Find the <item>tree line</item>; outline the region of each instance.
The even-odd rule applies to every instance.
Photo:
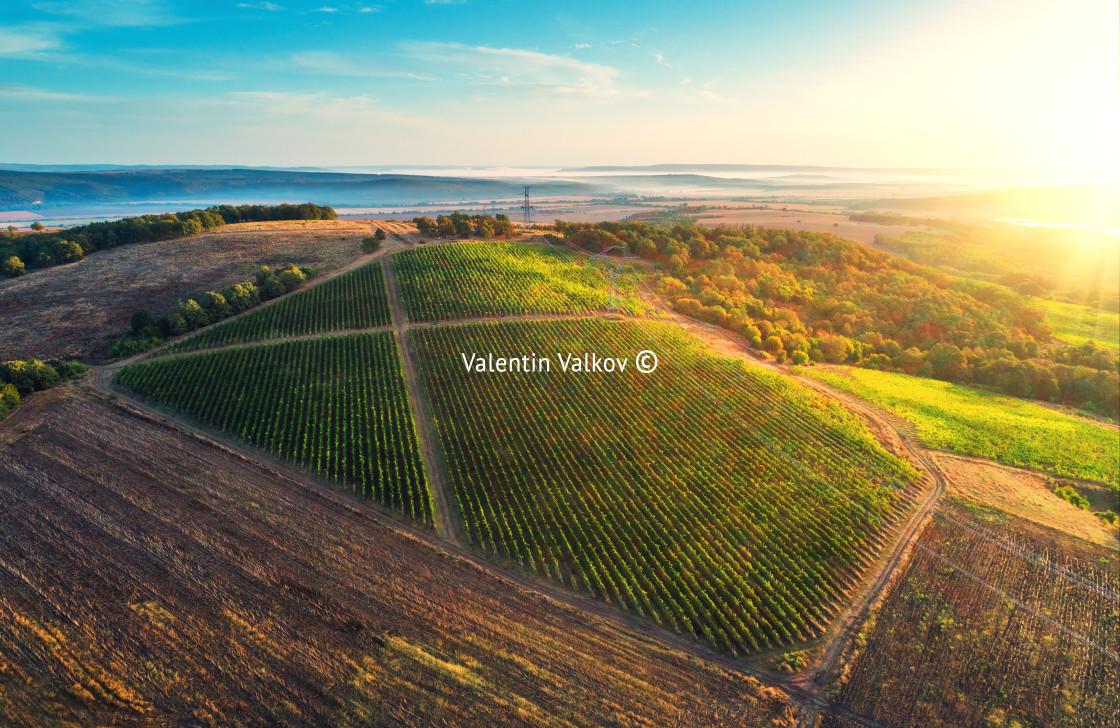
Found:
[[[190,236],[228,224],[243,222],[289,220],[337,220],[337,214],[332,208],[311,203],[298,204],[222,206],[183,212],[133,217],[110,222],[97,222],[53,232],[16,233],[15,227],[9,227],[5,236],[0,237],[0,271],[9,276],[23,275],[27,269],[42,268],[76,261],[94,252],[127,244],[156,242]]]
[[[158,318],[147,308],[138,309],[130,318],[131,332],[108,344],[108,355],[113,358],[131,356],[162,344],[168,338],[181,335],[223,320],[299,288],[307,278],[315,276],[317,271],[311,268],[301,269],[293,263],[274,271],[268,266],[260,266],[256,272],[255,283],[248,281],[226,287],[219,291],[210,291],[178,301],[167,314]]]
[[[593,253],[624,244],[632,253],[661,264],[658,291],[678,312],[743,334],[753,348],[769,353],[775,359],[803,365],[815,362],[844,363],[983,386],[1014,396],[1061,403],[1114,417],[1120,416],[1120,357],[1092,341],[1080,346],[1051,346],[1045,313],[1016,291],[987,282],[963,278],[824,233],[744,227],[707,228],[686,224],[658,227],[639,222],[571,223],[557,221],[556,228],[572,243]]]
[[[0,420],[4,419],[18,406],[22,397],[34,392],[48,389],[63,381],[80,378],[88,370],[87,366],[78,362],[65,362],[55,367],[36,359],[26,361],[14,360],[0,362]]]
[[[449,215],[438,215],[435,221],[426,216],[413,218],[412,222],[416,225],[420,235],[426,237],[439,236],[469,238],[472,234],[480,238],[511,237],[517,229],[507,215],[499,214],[495,216],[485,215],[471,215],[461,212],[456,212]]]

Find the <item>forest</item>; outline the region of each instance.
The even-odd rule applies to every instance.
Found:
[[[1075,346],[1052,345],[1045,312],[1030,299],[1006,286],[959,276],[824,233],[745,227],[706,228],[685,224],[657,227],[638,222],[569,223],[557,220],[557,228],[572,244],[592,252],[623,244],[635,255],[659,262],[662,273],[656,290],[680,313],[735,331],[779,361],[802,365],[812,362],[844,363],[987,387],[1005,394],[1063,404],[1114,417],[1120,416],[1120,357],[1095,341]]]
[[[96,222],[59,231],[18,233],[10,226],[5,236],[0,236],[0,269],[9,276],[22,275],[29,268],[40,268],[77,261],[93,252],[133,243],[149,243],[191,236],[231,223],[283,220],[332,220],[338,217],[332,208],[308,203],[297,205],[224,205],[176,213],[140,216],[109,222]]]

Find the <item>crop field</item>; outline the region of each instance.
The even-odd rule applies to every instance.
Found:
[[[486,552],[513,560],[529,571],[619,606],[732,654],[816,636],[883,542],[883,528],[902,514],[918,475],[909,465],[887,454],[851,414],[781,377],[747,368],[742,362],[716,358],[672,325],[658,323],[592,320],[483,323],[413,331],[410,340],[432,407],[460,510],[473,543]],[[632,357],[642,349],[656,349],[661,365],[651,374],[635,372],[586,374],[560,371],[558,361],[567,352]],[[534,353],[552,358],[549,372],[466,373],[462,356],[489,352]]]
[[[394,255],[392,264],[399,283],[404,309],[410,321],[425,321],[494,315],[559,314],[584,313],[605,308],[608,300],[608,287],[605,274],[590,265],[584,265],[568,252],[530,243],[510,242],[485,242],[441,245],[410,249]],[[632,293],[632,286],[622,282],[622,310],[633,315],[646,315],[652,309]]]
[[[184,355],[130,365],[120,371],[115,382],[153,401],[164,403],[212,427],[217,428],[323,476],[345,484],[380,503],[430,525],[432,521],[430,501],[396,345],[391,331],[241,347]]]
[[[164,350],[170,352],[201,349],[281,337],[334,332],[383,326],[390,324],[390,311],[380,262],[374,262],[360,267],[323,283],[284,297],[275,303],[261,307],[236,318],[206,328],[200,333],[177,342]]]
[[[67,385],[35,396],[0,425],[0,625],[0,725],[23,728],[78,726],[247,726],[589,728],[604,726],[699,728],[793,728],[797,710],[784,693],[701,662],[597,617],[543,598],[372,518],[343,493],[317,493],[268,467],[78,385]]]
[[[1116,595],[1120,590],[1120,571],[1115,550],[1092,546],[998,511],[950,499],[961,516],[982,521],[996,538],[935,516],[919,541],[937,555],[917,549],[885,599],[880,611],[859,639],[859,650],[837,697],[846,706],[899,728],[984,728],[1000,726],[1095,728],[1112,725],[1120,711],[1120,625]],[[1038,553],[1064,572],[1060,576],[998,546],[1000,536]],[[983,585],[992,585],[1020,603],[1016,604]],[[968,574],[952,569],[942,558],[965,569]],[[1048,619],[1077,634],[1060,631]]]
[[[802,373],[889,410],[911,423],[924,443],[930,448],[951,450],[992,459],[1005,464],[1033,468],[1066,477],[1082,478],[1111,483],[1120,480],[1120,432],[1054,411],[1035,403],[941,381],[855,367],[838,369],[816,367],[804,369]]]
[[[1042,307],[1053,330],[1053,336],[1068,344],[1082,344],[1091,340],[1113,349],[1120,349],[1120,314],[1086,306],[1039,299],[1038,304]]]

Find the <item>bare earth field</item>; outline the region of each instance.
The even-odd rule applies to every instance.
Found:
[[[1081,510],[1054,495],[1049,486],[1047,477],[1024,469],[1009,467],[981,459],[931,452],[931,456],[946,476],[950,493],[968,498],[983,505],[993,507],[1098,545],[1116,550],[1120,547],[1115,526],[1110,526],[1087,510]],[[1079,486],[1083,490],[1094,486]]]
[[[33,396],[0,426],[0,725],[333,726],[780,726],[793,724],[794,710],[783,693],[719,670],[599,619],[527,591],[375,520],[342,496],[309,489],[260,464],[137,412],[81,383]]]
[[[252,272],[258,264],[278,265],[290,262],[328,269],[345,265],[360,255],[360,238],[372,233],[370,225],[343,221],[292,221],[236,224],[190,238],[121,247],[91,255],[76,263],[33,271],[23,277],[0,280],[0,317],[6,324],[0,328],[0,360],[38,358],[51,360],[100,358],[107,342],[127,332],[129,318],[136,309],[147,306],[159,315],[187,294],[220,288],[252,278]]]
[[[980,523],[966,528],[940,516],[933,518],[876,613],[863,627],[838,681],[837,700],[847,706],[897,728],[1101,728],[1114,724],[1120,705],[1120,666],[1115,657],[1120,636],[1116,623],[1117,557],[1115,550],[1092,545],[1001,511],[950,497],[947,503],[953,518]],[[849,721],[828,716],[824,727],[851,726]],[[1027,548],[1040,558],[1035,562],[1021,557],[1015,547]]]

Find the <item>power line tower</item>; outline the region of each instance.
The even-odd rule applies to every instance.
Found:
[[[589,257],[588,261],[593,261],[597,269],[601,263],[603,267],[599,269],[608,275],[609,283],[609,293],[607,311],[612,312],[621,312],[621,297],[618,291],[618,280],[622,275],[624,266],[627,260],[639,258],[629,252],[625,246],[612,246],[593,256]],[[616,250],[618,255],[612,255]]]
[[[533,207],[530,203],[530,193],[531,185],[524,185],[523,188],[524,196],[524,200],[521,207],[523,214],[523,222],[526,227],[532,224],[532,217],[531,212]]]

